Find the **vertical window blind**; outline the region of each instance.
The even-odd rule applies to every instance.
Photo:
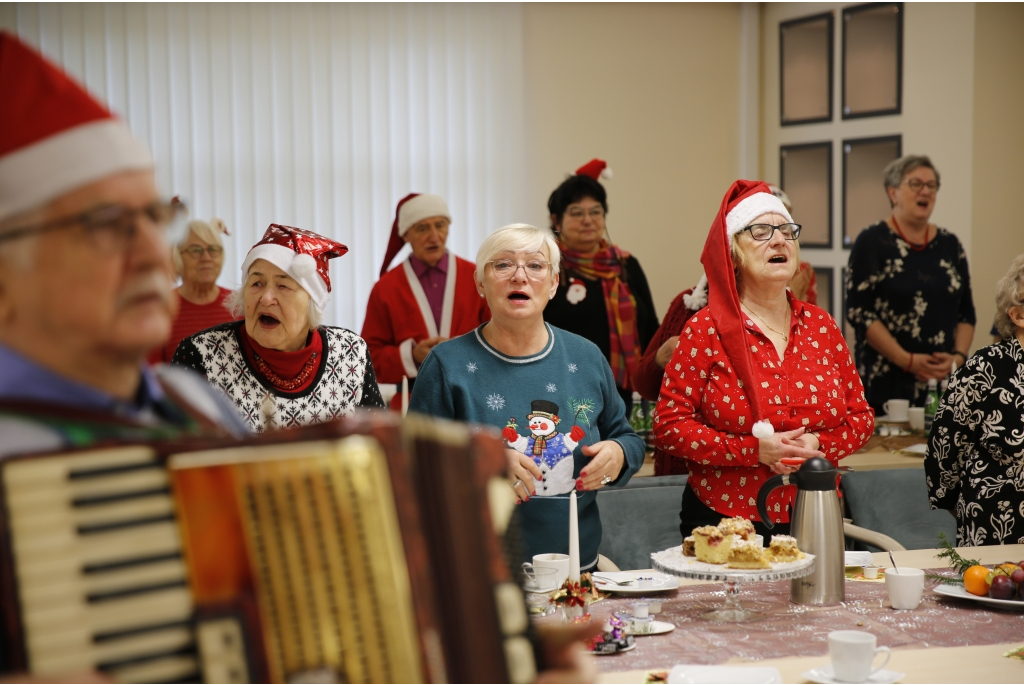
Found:
[[[271,222],[311,229],[345,243],[351,252],[331,265],[332,295],[324,323],[360,330],[369,293],[380,269],[397,201],[409,192],[434,192],[446,197],[453,216],[448,248],[471,261],[484,237],[498,227],[523,218],[524,159],[522,10],[518,4],[163,4],[20,4],[0,4],[0,26],[16,32],[105,100],[154,151],[159,188],[188,202],[193,218],[223,217],[230,230],[221,285],[237,288],[243,256]]]

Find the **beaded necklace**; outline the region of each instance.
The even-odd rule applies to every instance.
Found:
[[[925,238],[925,242],[922,244],[917,244],[910,241],[903,233],[894,215],[890,217],[899,237],[914,251],[923,251],[928,245],[930,241],[928,237],[928,228],[926,225]]]

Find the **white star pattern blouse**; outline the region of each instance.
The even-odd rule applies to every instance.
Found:
[[[758,459],[759,441],[750,434],[753,422],[750,401],[725,352],[707,307],[689,319],[666,370],[654,420],[654,435],[659,447],[672,455],[689,460],[689,486],[704,504],[725,516],[740,516],[758,521],[756,502],[758,490],[774,473]],[[821,450],[832,464],[862,447],[873,433],[874,416],[865,399],[863,387],[848,348],[834,319],[825,311],[789,296],[792,312],[789,343],[781,362],[773,344],[748,316],[743,319],[758,378],[762,418],[770,420],[777,433],[802,427],[818,436]],[[788,486],[775,490],[767,502],[774,522],[786,523],[795,488]]]

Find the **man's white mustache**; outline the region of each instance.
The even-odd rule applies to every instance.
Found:
[[[173,285],[168,275],[161,270],[155,269],[137,277],[125,285],[117,297],[116,306],[121,307],[131,304],[135,300],[153,297],[157,297],[169,307],[171,306]]]

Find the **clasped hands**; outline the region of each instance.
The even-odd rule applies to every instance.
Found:
[[[952,365],[957,358],[954,354],[942,352],[935,352],[931,353],[913,353],[907,372],[913,374],[917,381],[924,382],[930,379],[942,380],[950,375],[952,369]]]
[[[799,459],[804,460],[814,457],[825,457],[820,450],[820,442],[815,434],[806,432],[805,427],[789,431],[777,432],[766,438],[759,439],[759,461],[769,466],[774,473],[782,475],[792,473],[799,469],[799,464],[786,464],[781,462],[782,459]]]

